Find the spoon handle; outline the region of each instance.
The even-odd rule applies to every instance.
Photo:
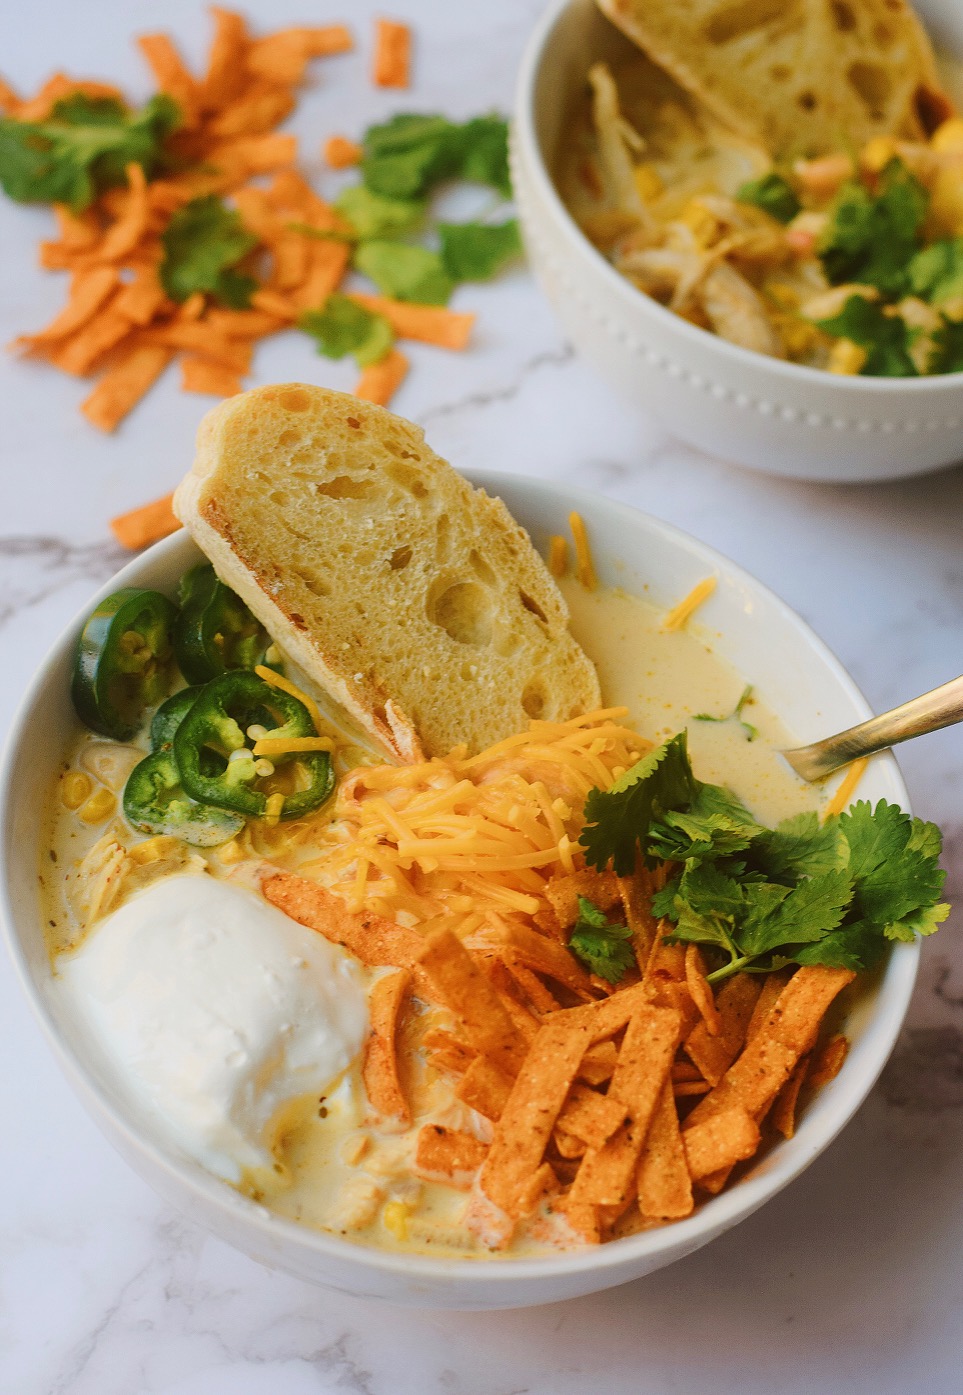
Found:
[[[891,710],[835,735],[809,745],[781,752],[793,769],[806,780],[813,781],[858,758],[870,755],[911,738],[947,727],[963,720],[963,675]]]

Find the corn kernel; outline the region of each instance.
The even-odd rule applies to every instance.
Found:
[[[409,1208],[405,1203],[397,1201],[390,1201],[383,1207],[382,1218],[385,1227],[397,1240],[404,1242],[408,1236],[408,1226]]]
[[[79,810],[79,816],[85,823],[93,825],[104,821],[114,813],[116,808],[116,799],[113,793],[105,787],[101,787],[92,794]]]
[[[963,120],[959,117],[953,117],[943,122],[932,135],[930,144],[933,150],[941,153],[952,152],[963,152]]]
[[[68,809],[75,810],[79,808],[89,796],[92,788],[92,781],[87,774],[77,771],[70,771],[64,775],[61,785],[61,801]]]
[[[243,858],[244,854],[243,850],[236,839],[232,839],[218,848],[218,854],[221,861],[230,864],[238,862]]]
[[[664,191],[663,182],[654,167],[647,163],[641,163],[634,168],[633,177],[638,194],[644,202],[657,197]]]
[[[176,840],[168,835],[159,835],[132,846],[129,851],[129,855],[134,862],[140,865],[146,865],[157,861],[169,855],[176,846]]]
[[[953,165],[937,169],[931,192],[930,214],[933,221],[942,231],[951,235],[963,235],[963,168]]]
[[[865,350],[849,339],[840,339],[831,350],[827,367],[831,373],[849,376],[858,374],[866,362],[867,354]]]
[[[719,227],[717,219],[701,204],[693,199],[687,203],[680,216],[680,221],[690,228],[697,240],[704,248],[710,246],[718,235]]]
[[[872,173],[880,173],[897,154],[897,145],[893,138],[885,136],[877,136],[870,140],[863,149],[860,155],[860,164],[863,170]]]
[[[276,793],[268,796],[266,801],[264,817],[264,822],[270,827],[276,826],[279,821],[286,797],[280,793]]]

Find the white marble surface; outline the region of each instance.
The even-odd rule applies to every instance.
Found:
[[[925,954],[910,1017],[884,1080],[838,1142],[798,1182],[734,1232],[672,1268],[616,1291],[553,1308],[485,1315],[438,1315],[372,1307],[264,1270],[187,1223],[157,1200],[113,1153],[77,1105],[20,997],[7,964],[0,967],[0,1391],[25,1395],[304,1395],[345,1390],[365,1395],[565,1395],[712,1391],[721,1395],[950,1395],[963,1389],[963,962],[957,912]],[[897,485],[840,489],[766,480],[686,449],[618,401],[564,343],[524,270],[491,287],[460,290],[455,303],[481,311],[477,347],[460,357],[423,347],[396,407],[428,428],[433,445],[456,462],[576,481],[669,519],[731,555],[795,605],[840,655],[878,709],[956,675],[963,665],[963,472]],[[123,559],[106,535],[107,516],[170,489],[189,463],[196,424],[208,402],[164,382],[111,440],[100,437],[75,413],[85,386],[6,356],[0,363],[3,512],[0,530],[0,726],[6,728],[27,677],[61,627]],[[118,78],[143,93],[145,76],[128,38],[136,29],[170,27],[192,55],[201,52],[208,26],[197,0],[35,0],[0,13],[0,54],[5,77],[30,88],[56,67]],[[418,26],[417,87],[403,105],[464,115],[510,103],[514,69],[540,0],[488,0],[484,7],[406,0],[405,12]],[[0,315],[3,340],[45,321],[61,297],[60,279],[35,270],[34,248],[48,217],[0,201]],[[951,893],[961,891],[963,738],[958,728],[907,747],[901,761],[916,810],[947,829]],[[326,63],[294,122],[308,150],[333,129],[355,130],[401,103],[369,87],[365,52]],[[259,350],[254,383],[298,376],[350,387],[351,370],[319,359],[293,334]],[[251,0],[246,9],[263,24],[350,19],[368,46],[368,1]]]

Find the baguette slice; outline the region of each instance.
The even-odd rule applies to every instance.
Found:
[[[530,718],[564,719],[599,706],[600,690],[594,667],[567,631],[568,608],[526,533],[499,501],[472,487],[426,446],[421,429],[379,407],[342,393],[298,383],[255,389],[228,399],[201,422],[195,463],[174,496],[174,509],[225,583],[237,592],[297,665],[336,700],[390,756],[406,762],[442,753],[463,742],[474,752],[527,727]]]

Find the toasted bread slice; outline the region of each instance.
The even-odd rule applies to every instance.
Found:
[[[568,607],[527,535],[499,501],[472,487],[426,445],[420,429],[383,409],[348,395],[308,385],[288,384],[256,389],[229,399],[203,419],[194,466],[175,493],[174,509],[221,576],[244,600],[299,667],[342,705],[388,754],[404,762],[446,752],[461,742],[476,751],[526,727],[531,718],[565,719],[598,706],[601,697],[594,667],[567,631]]]
[[[926,33],[906,0],[597,0],[601,9],[620,29],[720,119],[749,138],[760,141],[774,157],[806,156],[859,146],[877,135],[921,136],[921,108],[928,97],[939,89],[934,56]]]

